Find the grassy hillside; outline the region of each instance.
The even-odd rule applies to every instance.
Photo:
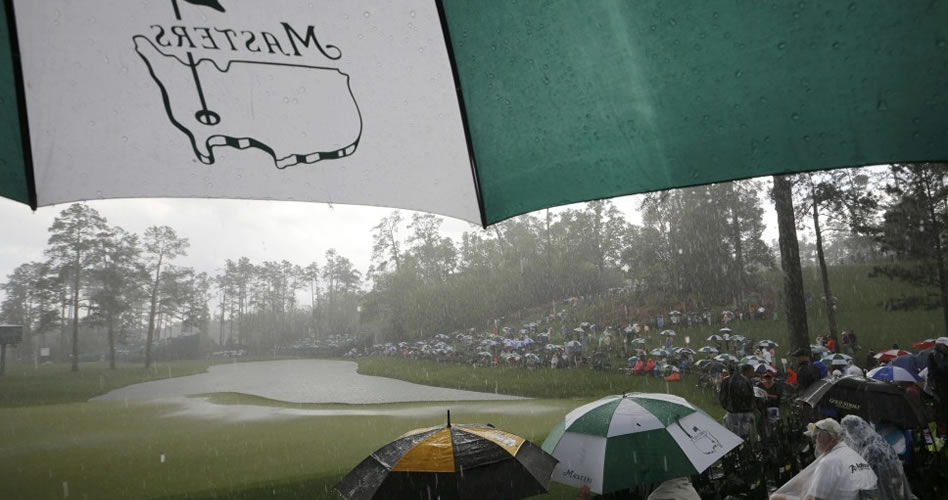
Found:
[[[831,289],[837,300],[837,324],[840,331],[851,330],[857,333],[863,356],[870,350],[886,349],[895,343],[904,348],[919,340],[947,335],[942,313],[939,309],[902,311],[886,310],[886,301],[938,292],[934,287],[916,287],[906,283],[885,278],[869,278],[873,265],[845,265],[829,267]],[[606,297],[581,303],[574,307],[564,306],[568,311],[567,320],[553,322],[554,340],[559,341],[558,334],[562,327],[575,328],[582,320],[602,324],[618,318],[639,321],[651,320],[653,311],[676,309],[675,305],[652,305],[645,307],[635,305],[629,297]],[[776,306],[777,320],[773,319],[773,311],[768,311],[766,320],[738,321],[728,325],[737,333],[757,339],[771,339],[786,347],[787,333],[783,305],[779,300]],[[808,267],[803,270],[805,289],[813,295],[808,307],[808,319],[811,342],[817,337],[828,333],[828,324],[820,298],[823,294],[818,267]],[[723,326],[720,322],[720,312],[732,308],[726,304],[711,308],[713,325],[680,330],[676,345],[684,344],[684,336],[690,337],[692,347],[704,345],[705,339]],[[548,305],[528,311],[506,322],[510,326],[518,326],[517,322],[534,320],[551,313],[552,307]],[[782,296],[782,275],[778,270],[765,273],[764,280],[776,298]],[[661,339],[656,337],[649,345],[658,346]],[[778,354],[786,354],[785,349],[778,349]]]

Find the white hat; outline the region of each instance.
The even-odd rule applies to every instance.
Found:
[[[816,436],[818,432],[823,431],[828,433],[837,438],[842,437],[843,433],[842,427],[838,422],[831,418],[827,418],[814,423],[808,424],[808,430],[804,432],[805,435],[812,438]]]
[[[937,345],[939,344],[943,345],[948,346],[948,337],[940,337],[935,340],[935,344]]]

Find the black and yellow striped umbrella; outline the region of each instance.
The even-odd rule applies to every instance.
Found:
[[[447,425],[410,431],[370,455],[345,476],[334,488],[348,500],[366,499],[515,499],[545,493],[557,460],[526,439],[487,425],[463,424],[451,425],[449,413]]]

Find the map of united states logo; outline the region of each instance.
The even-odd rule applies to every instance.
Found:
[[[287,23],[283,23],[286,35],[282,42],[269,32],[238,31],[225,28],[189,28],[182,25],[168,26],[154,25],[152,35],[137,35],[133,37],[134,44],[158,90],[170,123],[188,138],[195,157],[204,164],[215,164],[215,148],[227,147],[243,150],[254,148],[269,154],[278,169],[351,156],[357,151],[362,131],[362,116],[350,86],[349,75],[330,65],[306,65],[287,62],[288,56],[300,56],[301,48],[316,47],[329,63],[341,57],[341,49],[332,45],[320,45],[311,27],[302,36]],[[223,14],[227,10],[215,0],[181,0],[187,3],[211,8]],[[171,0],[176,20],[182,21],[177,0]],[[212,47],[216,57],[203,57]],[[273,60],[259,60],[268,53],[274,55]],[[240,55],[258,56],[251,59]]]

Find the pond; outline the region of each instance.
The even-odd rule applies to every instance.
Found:
[[[357,363],[347,361],[325,360],[283,360],[276,361],[239,363],[212,366],[207,373],[130,385],[93,398],[97,400],[139,401],[172,398],[201,394],[228,392],[241,393],[291,403],[332,403],[367,404],[432,401],[491,400],[510,400],[525,399],[515,396],[426,386],[388,378],[357,374]]]

